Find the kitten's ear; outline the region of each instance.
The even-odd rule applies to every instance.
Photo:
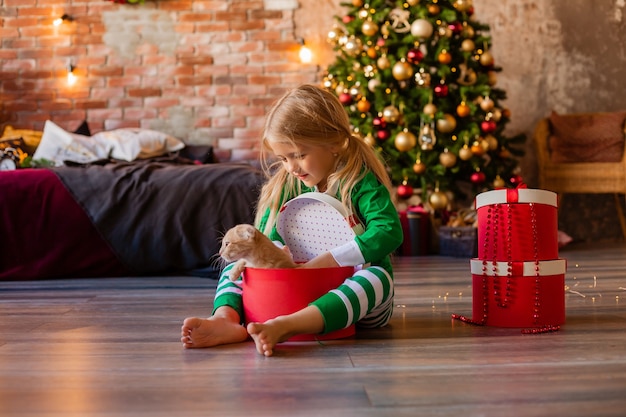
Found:
[[[253,239],[256,232],[256,230],[254,226],[250,225],[244,225],[246,226],[242,228],[240,235],[243,239],[249,240]]]

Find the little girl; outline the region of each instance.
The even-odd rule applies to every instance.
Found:
[[[261,160],[269,179],[263,188],[259,199],[255,224],[261,231],[275,241],[282,241],[276,230],[276,220],[279,210],[285,202],[303,193],[314,191],[327,193],[341,200],[347,210],[356,214],[366,231],[347,244],[320,255],[302,266],[312,268],[371,265],[360,270],[336,289],[329,292],[301,310],[289,315],[280,316],[262,323],[249,323],[247,328],[242,326],[243,317],[241,279],[233,282],[228,278],[231,264],[224,269],[218,283],[212,316],[207,319],[187,318],[183,323],[181,340],[185,348],[206,347],[229,343],[243,342],[251,335],[260,354],[271,356],[276,345],[294,335],[327,333],[356,324],[365,327],[386,326],[392,314],[394,289],[390,254],[401,244],[403,236],[398,214],[390,198],[391,183],[385,167],[373,149],[361,139],[352,135],[349,119],[342,105],[334,95],[316,86],[304,85],[285,94],[270,111],[266,119],[262,144]]]

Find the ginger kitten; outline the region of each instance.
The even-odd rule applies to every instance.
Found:
[[[219,254],[226,262],[236,262],[229,274],[230,280],[236,280],[241,274],[246,266],[260,268],[294,268],[298,266],[293,260],[288,250],[282,249],[276,246],[272,241],[253,226],[248,224],[239,224],[228,230],[223,237]]]

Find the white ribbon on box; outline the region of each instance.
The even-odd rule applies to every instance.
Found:
[[[566,273],[566,260],[562,259],[546,261],[540,261],[536,263],[534,261],[520,262],[507,262],[499,261],[494,263],[493,261],[485,261],[481,259],[471,259],[471,275],[506,276],[509,274],[509,265],[512,269],[511,276],[535,276],[538,271],[540,276],[547,276],[560,275]],[[495,272],[494,270],[495,263]]]
[[[538,189],[517,188],[515,189],[499,189],[481,193],[476,196],[475,201],[475,208],[477,209],[489,205],[511,203],[533,203],[550,205],[556,207],[557,207],[557,194],[550,191]]]

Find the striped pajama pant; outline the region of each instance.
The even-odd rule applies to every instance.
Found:
[[[311,303],[319,308],[324,319],[325,325],[324,334],[348,327],[353,324],[363,327],[382,327],[388,323],[393,313],[393,301],[394,291],[393,280],[390,272],[379,266],[371,266],[355,272],[352,277],[345,280],[343,284]],[[224,268],[219,279],[214,300],[214,311],[221,306],[228,306],[236,310],[243,321],[242,290],[242,277],[235,281],[231,281],[227,274],[234,265],[230,264]]]

